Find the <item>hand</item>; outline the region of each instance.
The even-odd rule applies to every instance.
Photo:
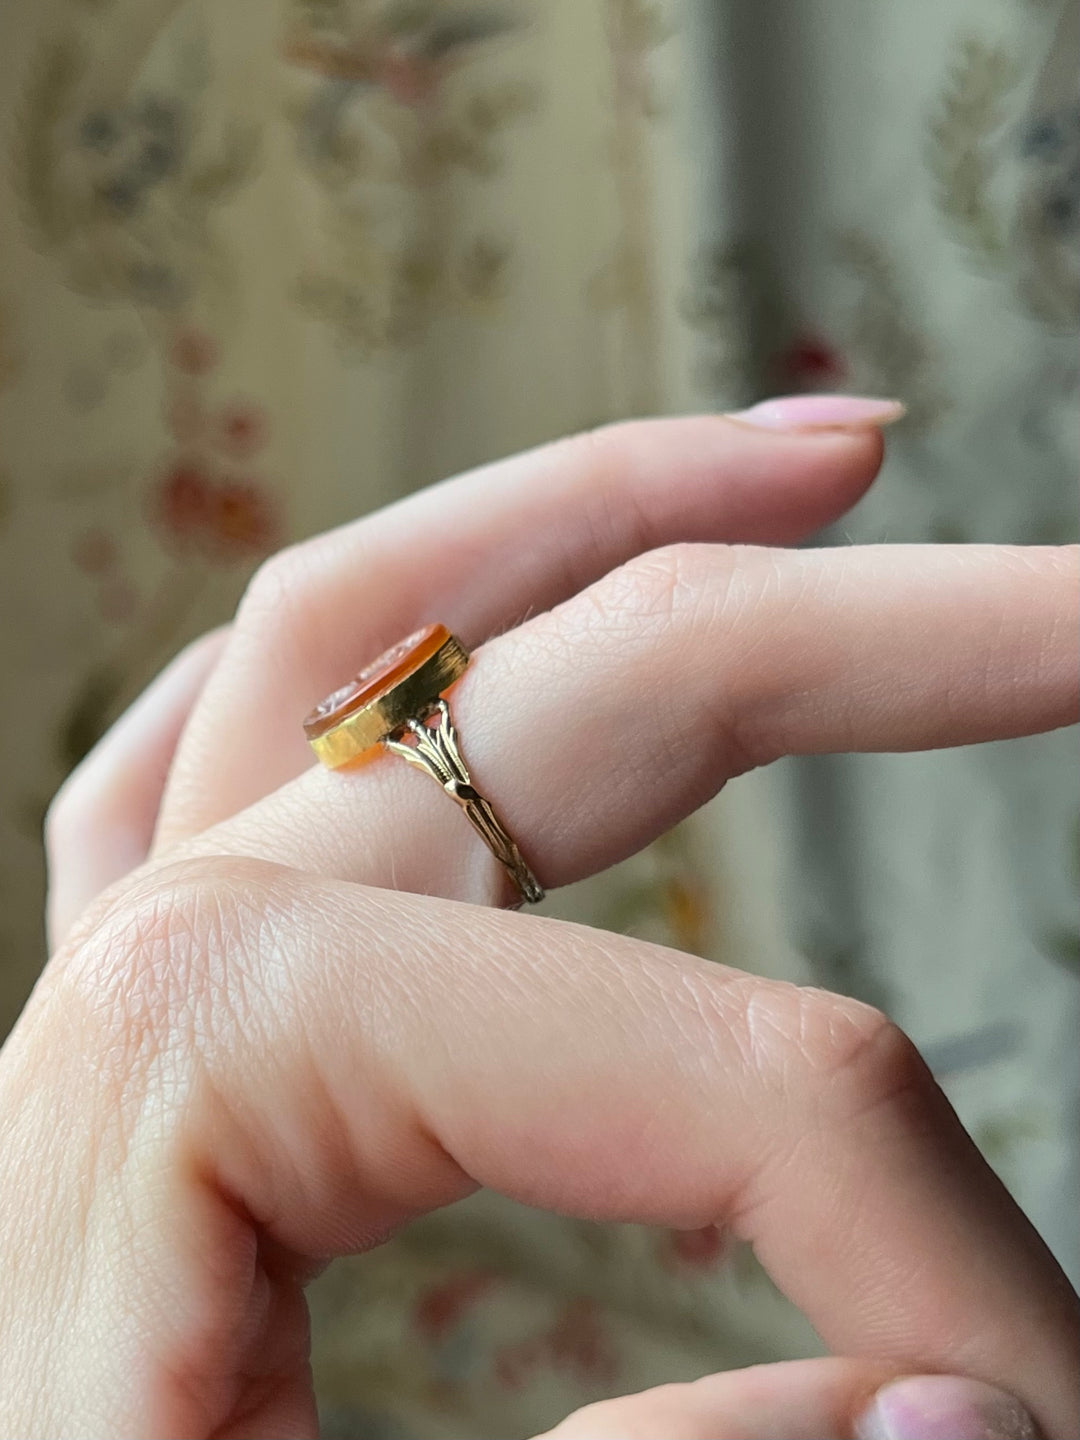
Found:
[[[602,1218],[697,1226],[719,1220],[746,1241],[844,1359],[752,1370],[592,1408],[556,1435],[844,1436],[891,1376],[950,1370],[1011,1389],[1053,1438],[1075,1433],[1077,1301],[1044,1247],[975,1150],[908,1041],[882,1015],[848,1000],[752,977],[635,941],[481,905],[507,898],[502,872],[435,785],[389,756],[344,775],[310,768],[297,723],[308,705],[414,624],[439,617],[480,649],[453,702],[472,768],[547,885],[567,883],[634,851],[741,771],[787,751],[930,746],[1021,734],[1071,721],[1077,709],[1075,553],[966,547],[783,552],[719,547],[709,541],[789,541],[840,513],[868,483],[881,453],[877,432],[774,435],[715,419],[629,425],[543,449],[434,490],[276,559],[256,579],[230,633],[209,639],[169,670],[65,786],[50,821],[51,923],[59,947],[0,1060],[0,1419],[10,1435],[315,1435],[302,1284],[330,1256],[375,1244],[411,1217],[486,1184],[527,1203]],[[1022,1435],[1017,1408],[996,1432]],[[895,1413],[911,1390],[882,1391]],[[501,635],[508,621],[555,606]]]

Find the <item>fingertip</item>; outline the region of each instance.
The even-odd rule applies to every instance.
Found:
[[[807,508],[802,520],[806,533],[819,529],[843,516],[861,500],[878,478],[884,459],[886,441],[880,428],[810,432],[790,438],[803,442],[804,480]]]
[[[1038,1432],[1030,1414],[1012,1395],[979,1381],[947,1375],[923,1375],[894,1380],[881,1388],[855,1422],[855,1440],[1002,1440],[1037,1440]]]
[[[885,453],[885,438],[880,427],[794,431],[781,431],[752,427],[729,415],[715,416],[718,436],[714,443],[722,448],[729,498],[725,517],[727,533],[714,537],[720,539],[738,538],[749,543],[786,544],[801,541],[843,516],[862,499],[879,474]]]
[[[787,1440],[850,1440],[855,1415],[870,1405],[875,1391],[896,1372],[870,1362],[832,1357],[761,1365],[709,1375],[690,1382],[671,1384],[596,1404],[570,1415],[560,1426],[536,1440],[610,1440],[663,1435],[673,1440],[699,1440],[719,1436],[742,1440],[767,1440],[782,1435]]]
[[[588,444],[592,488],[606,494],[611,509],[630,504],[645,520],[643,539],[650,546],[680,540],[781,544],[802,539],[839,517],[862,497],[877,475],[884,455],[884,437],[879,426],[783,431],[752,426],[728,414],[714,413],[653,420],[629,420],[610,425],[568,443]]]
[[[1029,1413],[1013,1396],[981,1382],[949,1375],[895,1376],[872,1362],[830,1358],[778,1363],[712,1375],[687,1384],[670,1385],[586,1407],[540,1440],[598,1440],[662,1434],[687,1440],[719,1435],[746,1440],[765,1440],[780,1434],[792,1440],[962,1440],[1038,1440],[1039,1433]]]

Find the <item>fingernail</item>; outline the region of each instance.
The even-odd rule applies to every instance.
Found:
[[[981,1382],[949,1376],[922,1376],[896,1380],[878,1391],[869,1409],[856,1421],[856,1440],[1037,1440],[1037,1431],[1029,1414],[1011,1395]]]
[[[906,407],[898,400],[833,394],[824,395],[798,395],[765,400],[748,409],[734,413],[729,417],[759,428],[777,431],[854,430],[882,427],[899,419],[906,413]]]

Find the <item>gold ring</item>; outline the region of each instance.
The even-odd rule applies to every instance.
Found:
[[[303,721],[307,740],[322,763],[333,770],[352,764],[380,745],[433,776],[461,808],[515,883],[524,901],[537,903],[545,893],[513,840],[500,822],[489,802],[474,789],[445,694],[469,665],[469,655],[459,641],[442,625],[430,625],[401,641],[359,672],[353,680],[323,700]]]

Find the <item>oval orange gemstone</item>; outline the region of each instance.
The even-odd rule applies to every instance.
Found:
[[[353,680],[331,693],[313,709],[303,722],[305,734],[310,741],[325,734],[346,718],[387,693],[435,655],[451,638],[450,632],[442,624],[433,624],[420,629],[387,650],[358,673]]]

